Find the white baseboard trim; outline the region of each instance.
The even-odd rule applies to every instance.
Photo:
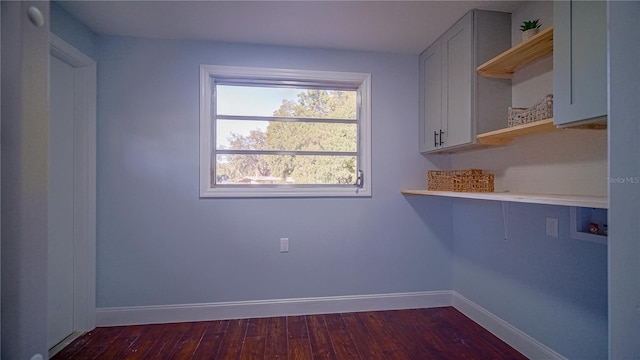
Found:
[[[85,332],[73,332],[73,333],[56,345],[50,349],[48,353],[48,357],[51,358],[63,349],[81,336],[85,334]]]
[[[461,295],[455,291],[451,291],[452,299],[452,304],[455,308],[521,353],[529,359],[549,359],[566,360],[566,358],[551,349],[490,312]]]
[[[366,311],[440,307],[451,306],[451,291],[437,291],[402,293],[306,298],[266,300],[174,305],[148,306],[108,308],[98,308],[96,312],[97,318],[97,326],[111,326],[198,321],[298,315],[304,315]]]
[[[181,322],[202,321],[283,316],[356,312],[363,311],[392,310],[452,306],[527,357],[531,359],[548,359],[565,360],[567,359],[528,335],[455,291],[437,291],[384,294],[304,298],[189,304],[128,307],[98,308],[96,312],[97,318],[97,326],[113,326]]]

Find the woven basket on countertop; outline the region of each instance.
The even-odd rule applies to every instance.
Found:
[[[428,190],[435,191],[473,192],[494,192],[494,175],[486,173],[479,169],[467,169],[465,170],[452,170],[448,171],[434,170],[429,170],[427,175],[428,179],[427,186]]]
[[[540,102],[529,108],[518,108],[508,107],[508,127],[511,127],[538,121],[548,119],[553,117],[553,95],[549,94],[543,98]]]

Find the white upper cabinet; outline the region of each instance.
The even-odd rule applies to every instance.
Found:
[[[554,77],[554,123],[560,127],[584,123],[606,121],[607,109],[606,6],[605,1],[554,1],[554,48],[553,55]]]
[[[440,132],[442,128],[443,98],[442,81],[442,59],[441,42],[436,42],[423,53],[420,58],[420,94],[421,103],[420,112],[421,123],[420,136],[420,151],[425,152],[436,149],[440,139]],[[423,121],[428,118],[431,121]]]
[[[471,116],[473,80],[474,69],[472,67],[473,37],[473,18],[470,13],[457,23],[444,34],[441,39],[442,51],[442,71],[443,79],[442,83],[443,97],[447,100],[443,107],[443,114],[441,126],[442,132],[440,142],[442,147],[451,148],[472,142],[475,134],[472,135]]]
[[[466,14],[420,55],[420,149],[421,153],[452,152],[476,144],[476,133],[495,130],[506,126],[506,111],[511,102],[511,85],[508,80],[483,78],[478,77],[476,70],[477,66],[510,47],[510,14],[497,12],[474,10]]]

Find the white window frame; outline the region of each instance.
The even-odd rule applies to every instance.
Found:
[[[250,197],[371,197],[371,74],[364,73],[321,71],[228,66],[209,65],[200,65],[200,197],[208,198],[223,197],[245,198]],[[298,186],[294,185],[268,186],[216,187],[212,186],[211,169],[216,160],[212,155],[216,137],[212,119],[213,85],[216,77],[227,77],[251,79],[268,79],[298,81],[335,82],[354,84],[358,89],[360,102],[359,107],[358,140],[358,170],[362,171],[363,179],[362,186],[342,187],[315,185]]]

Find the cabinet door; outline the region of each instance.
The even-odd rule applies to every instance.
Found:
[[[444,132],[443,139],[443,149],[473,142],[472,130],[473,126],[472,121],[472,83],[475,72],[473,68],[473,33],[473,12],[469,12],[442,36],[443,90],[445,103],[443,107],[443,120],[442,127]]]
[[[601,117],[607,115],[607,70],[606,47],[606,5],[604,1],[554,1],[554,122],[560,126],[572,123]]]
[[[426,152],[434,150],[438,147],[441,127],[443,98],[442,97],[442,55],[440,42],[436,42],[421,54],[420,59],[420,99],[421,103],[420,116],[420,152]]]

